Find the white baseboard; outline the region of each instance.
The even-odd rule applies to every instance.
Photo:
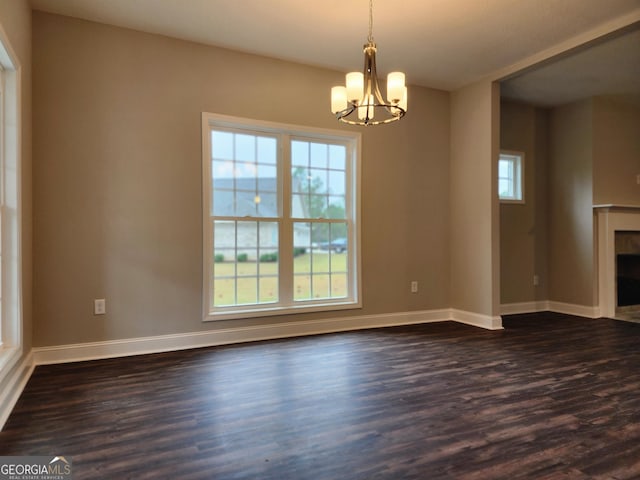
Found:
[[[498,330],[503,329],[501,316],[489,316],[455,309],[451,309],[451,318],[455,321],[466,324],[491,330]]]
[[[346,331],[445,321],[450,320],[491,330],[503,329],[501,316],[491,316],[454,309],[442,309],[425,311],[409,312],[292,322],[177,334],[78,344],[72,344],[47,347],[36,347],[32,351],[34,365],[59,363],[144,354],[237,343]],[[550,311],[592,318],[599,318],[599,308],[551,301],[538,301],[501,305],[501,314],[525,313],[543,311]]]
[[[501,315],[519,314],[528,313],[532,313],[545,311],[549,311],[549,301],[533,301],[531,302],[525,302],[506,304],[501,304]]]
[[[12,369],[12,372],[5,378],[2,390],[0,392],[0,431],[2,430],[10,414],[19,398],[31,375],[35,366],[33,360],[33,356],[30,352],[19,365]]]
[[[599,306],[588,306],[564,303],[553,301],[548,301],[549,308],[547,309],[553,312],[566,314],[589,318],[593,319],[596,318],[600,318],[600,310]]]
[[[450,309],[437,310],[410,312],[293,322],[245,327],[231,328],[217,330],[108,341],[34,348],[33,351],[35,365],[61,363],[145,354],[220,345],[347,331],[452,320]]]
[[[541,312],[548,311],[566,314],[588,318],[600,318],[600,308],[597,306],[588,306],[552,301],[539,301],[505,304],[501,304],[501,314],[504,315]]]

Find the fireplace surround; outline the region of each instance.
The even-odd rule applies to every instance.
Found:
[[[593,210],[596,215],[597,231],[598,277],[598,297],[601,317],[616,318],[619,308],[636,308],[630,299],[633,294],[633,287],[636,283],[636,254],[640,254],[640,252],[634,250],[635,246],[634,233],[640,233],[640,206],[620,205],[596,205]],[[618,291],[617,286],[621,279],[623,290],[623,298],[621,303],[628,303],[629,305],[619,305]],[[618,262],[625,262],[624,266],[619,266]],[[629,256],[619,258],[618,255]],[[616,242],[619,246],[616,252]],[[632,238],[630,242],[626,237]]]

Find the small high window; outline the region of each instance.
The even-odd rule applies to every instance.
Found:
[[[502,202],[509,203],[524,203],[524,153],[518,152],[502,151],[499,156],[498,169],[498,188],[499,198]]]

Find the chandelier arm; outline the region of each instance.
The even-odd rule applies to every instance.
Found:
[[[403,109],[399,107],[395,107],[391,106],[391,108],[398,110],[398,114],[387,118],[382,120],[377,120],[369,119],[361,121],[350,120],[345,116],[341,117],[340,114],[336,114],[337,119],[341,122],[346,124],[359,126],[378,125],[391,123],[400,120],[406,113]],[[379,105],[379,107],[386,108],[386,106]]]
[[[356,105],[352,104],[349,104],[347,108],[343,110],[336,113],[335,114],[337,119],[341,121],[345,121],[342,119],[345,118],[352,114],[356,108]]]
[[[365,88],[364,89],[362,101],[366,106],[364,122],[367,123],[374,115],[372,103],[375,105],[375,98],[371,96],[373,95],[377,89],[377,79],[375,76],[375,53],[376,49],[375,44],[370,42],[364,46],[364,72],[363,70]]]
[[[382,96],[379,86],[377,74],[376,59],[376,48],[375,44],[368,44],[365,48],[366,65],[368,62],[368,70],[365,66],[365,77],[369,74],[372,91],[366,92],[369,94],[373,93],[376,103],[381,104],[385,104],[384,98]]]

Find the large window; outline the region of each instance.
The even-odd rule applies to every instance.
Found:
[[[524,153],[520,152],[514,152],[504,151],[500,153],[498,165],[498,187],[499,197],[501,201],[509,203],[524,203]]]
[[[208,320],[285,313],[297,311],[359,307],[358,180],[359,134],[313,129],[247,120],[203,113],[204,245],[204,317]]]

